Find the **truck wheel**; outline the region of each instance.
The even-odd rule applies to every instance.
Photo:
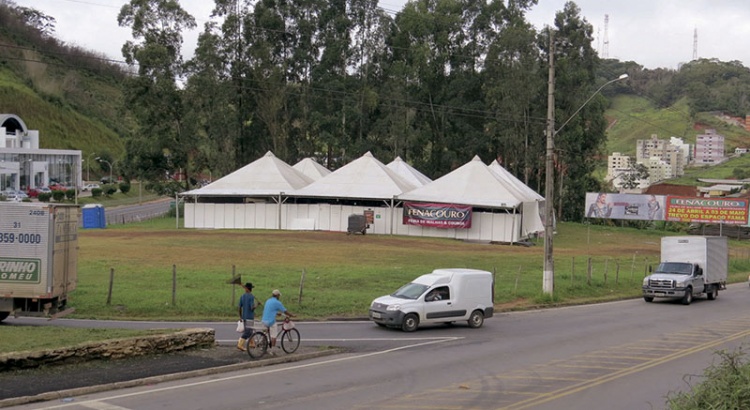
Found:
[[[419,320],[416,314],[411,313],[406,315],[403,320],[402,326],[402,330],[406,332],[412,332],[416,330],[419,324]]]
[[[478,310],[474,310],[476,311],[473,311],[470,317],[469,316],[468,324],[470,328],[478,328],[482,326],[484,320],[484,316],[482,312]]]
[[[691,289],[690,287],[686,289],[684,297],[682,299],[682,304],[685,305],[690,305],[692,301],[693,297],[692,292],[692,287]]]
[[[650,303],[653,302],[654,298],[655,297],[645,296],[644,295],[644,299],[645,301]]]
[[[717,287],[713,286],[711,286],[709,292],[708,290],[707,296],[708,300],[715,300],[718,296],[718,291]]]
[[[9,316],[10,312],[0,312],[0,322],[1,322],[7,318]]]

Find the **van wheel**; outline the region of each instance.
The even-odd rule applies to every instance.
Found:
[[[9,316],[10,312],[0,312],[0,322],[1,322],[7,318]]]
[[[690,305],[692,301],[693,297],[692,292],[692,288],[688,287],[685,292],[685,294],[682,299],[682,304],[685,305]]]
[[[419,320],[416,314],[411,313],[406,315],[403,320],[402,326],[402,330],[406,332],[412,332],[416,330],[419,324]]]
[[[707,294],[708,301],[709,300],[715,300],[718,296],[718,290],[716,286],[712,286]]]
[[[470,328],[479,328],[483,325],[484,317],[483,313],[479,310],[475,310],[471,315],[468,321],[468,324]]]
[[[645,296],[644,295],[644,300],[647,302],[653,302],[654,298],[655,297]]]

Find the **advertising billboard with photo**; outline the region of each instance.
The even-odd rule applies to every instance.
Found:
[[[638,194],[596,193],[586,193],[585,218],[621,219],[653,221],[661,221],[665,220],[665,213],[664,213],[666,197],[658,195]]]
[[[585,218],[619,219],[681,222],[694,223],[715,223],[747,225],[748,221],[748,208],[749,202],[747,198],[706,198],[650,195],[646,194],[588,193],[586,193]]]

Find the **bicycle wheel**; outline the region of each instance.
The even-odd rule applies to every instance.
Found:
[[[262,357],[267,351],[269,345],[269,341],[267,335],[262,332],[254,332],[248,340],[245,347],[247,352],[251,358],[256,359]]]
[[[294,353],[298,348],[300,344],[300,333],[296,328],[292,328],[283,332],[281,336],[281,346],[284,351],[289,354]]]

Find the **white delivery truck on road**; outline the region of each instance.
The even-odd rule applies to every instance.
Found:
[[[376,298],[371,304],[369,311],[369,318],[380,326],[396,327],[408,332],[414,331],[422,324],[444,323],[448,324],[458,321],[467,321],[470,328],[478,328],[482,326],[485,318],[492,317],[494,312],[494,280],[491,272],[472,269],[437,269],[430,273],[420,276],[410,283],[406,284],[392,294]]]
[[[661,241],[661,261],[657,268],[648,276],[644,278],[642,287],[644,300],[651,303],[655,298],[666,298],[681,299],[684,305],[689,305],[696,296],[706,295],[709,300],[715,300],[720,290],[726,289],[728,266],[728,245],[726,237],[679,236],[675,237],[663,237]]]
[[[0,203],[0,322],[10,315],[47,316],[58,314],[65,310],[69,292],[75,289],[77,281],[77,233],[79,221],[79,207],[74,205],[61,205],[36,202],[6,203]]]

